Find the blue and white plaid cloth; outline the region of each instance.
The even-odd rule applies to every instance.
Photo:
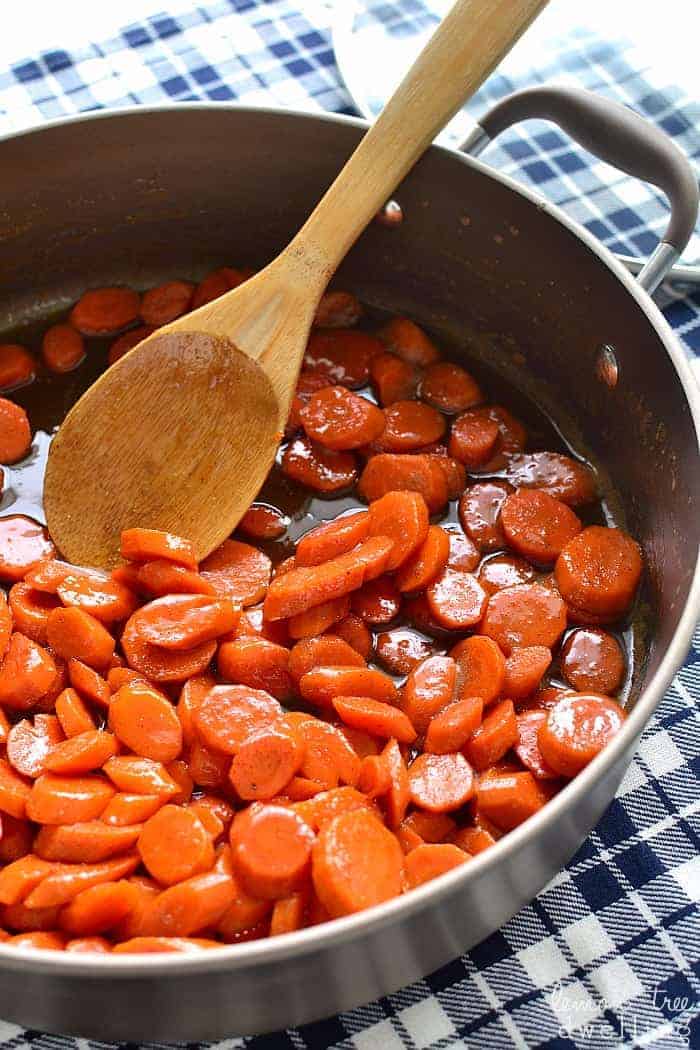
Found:
[[[386,999],[305,1028],[221,1044],[227,1047],[371,1050],[534,1047],[550,1048],[651,1047],[672,1050],[700,1046],[700,855],[698,772],[700,768],[700,632],[687,660],[649,726],[612,806],[573,860],[528,907],[481,945],[436,973]],[[69,51],[70,45],[30,56],[0,71],[0,133],[92,108],[196,99],[244,102],[354,112],[339,76],[330,40],[330,7],[319,0],[203,0],[195,6],[171,0],[167,12],[129,26],[114,37]],[[614,249],[629,254],[649,253],[664,222],[665,210],[658,195],[594,162],[550,126],[532,124],[508,131],[484,159],[536,186]],[[613,44],[585,35],[571,37],[541,70],[541,79],[566,80],[616,96],[660,124],[692,157],[700,158],[700,109],[672,85],[646,84],[625,53],[624,42]],[[688,298],[677,292],[666,295],[666,315],[692,357],[700,354],[700,293]],[[70,1050],[85,1042],[40,1035],[0,1022],[0,1047]],[[471,104],[472,113],[483,112],[494,100],[525,84],[495,75]],[[387,8],[414,12],[420,0],[397,0]]]

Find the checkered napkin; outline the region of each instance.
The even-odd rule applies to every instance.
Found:
[[[481,945],[428,978],[388,998],[306,1028],[222,1044],[228,1047],[371,1050],[534,1047],[560,1048],[641,1047],[700,1047],[700,920],[696,902],[700,891],[698,771],[700,764],[700,632],[688,658],[643,737],[636,756],[610,809],[574,858],[534,902]],[[98,107],[199,99],[259,103],[354,112],[334,61],[329,32],[332,11],[320,0],[203,0],[195,7],[180,0],[169,0],[167,11],[126,27],[112,38],[71,48],[72,40],[0,70],[0,133]],[[539,188],[614,249],[630,254],[650,253],[666,213],[659,195],[616,175],[572,146],[558,130],[534,123],[506,132],[484,159]],[[700,157],[700,113],[670,85],[645,82],[623,42],[606,43],[585,34],[572,37],[541,71],[541,79],[573,82],[618,97],[662,125],[692,157]],[[667,295],[666,315],[692,355],[700,355],[700,293],[690,298],[677,292]],[[45,1036],[0,1023],[0,1047],[71,1050],[83,1041]],[[495,74],[469,107],[476,114],[523,83]],[[414,13],[420,0],[400,0],[386,8]]]

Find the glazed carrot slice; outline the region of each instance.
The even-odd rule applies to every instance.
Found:
[[[442,445],[438,445],[435,450],[428,453],[444,474],[447,488],[447,496],[448,500],[458,499],[464,491],[466,484],[466,470],[463,464],[456,459],[446,454],[447,450]]]
[[[11,766],[19,773],[27,777],[36,778],[47,768],[48,758],[64,738],[58,719],[54,715],[37,714],[32,722],[24,718],[11,727],[7,739],[7,758]]]
[[[301,410],[315,392],[326,387],[333,385],[333,380],[325,373],[306,371],[300,374],[292,401],[284,433],[285,438],[291,438],[301,427]]]
[[[466,747],[466,754],[473,767],[480,771],[487,769],[505,755],[507,751],[518,743],[518,728],[512,700],[503,700],[491,708],[480,725],[474,732]]]
[[[135,756],[115,756],[107,761],[104,766],[104,771],[119,791],[148,796],[168,797],[178,793],[178,785],[168,773],[162,762]]]
[[[432,812],[448,812],[458,809],[474,795],[476,788],[474,775],[470,765],[460,752],[450,754],[437,754],[423,753],[417,756],[408,768],[408,773],[410,797],[415,805]]]
[[[609,697],[592,694],[573,694],[562,698],[548,713],[546,720],[538,731],[538,743],[545,762],[556,772],[563,776],[572,777],[582,770],[606,745],[619,731],[626,716],[621,707]]]
[[[577,506],[593,502],[597,497],[597,485],[595,476],[590,467],[563,454],[550,452],[508,455],[506,467],[507,476],[514,486],[522,488],[534,488],[545,491],[551,496],[571,506]]]
[[[350,610],[350,600],[348,596],[342,596],[322,603],[293,616],[288,620],[288,628],[290,639],[296,639],[318,636],[346,617]]]
[[[448,499],[448,489],[446,475],[436,456],[425,454],[380,453],[371,457],[365,466],[358,483],[357,490],[359,496],[367,502],[376,501],[390,493],[402,490],[411,491],[422,495],[431,514],[442,510]]]
[[[73,863],[99,863],[119,854],[132,850],[138,839],[142,827],[140,823],[118,826],[110,826],[101,819],[72,824],[42,826],[37,833],[34,844],[34,849],[37,855],[47,861],[53,861]]]
[[[109,669],[106,680],[111,692],[116,692],[126,683],[137,680],[143,680],[145,676],[130,668],[120,666],[116,666]]]
[[[330,386],[315,392],[299,412],[302,424],[308,436],[326,448],[339,451],[357,449],[378,439],[385,429],[385,416],[379,408],[367,399],[353,393],[342,386]]]
[[[113,947],[113,953],[124,954],[179,953],[198,952],[223,946],[218,942],[210,939],[160,936],[139,936],[120,942]]]
[[[462,367],[451,362],[437,362],[427,367],[421,383],[420,397],[441,411],[450,414],[457,414],[484,400],[484,395],[473,377]]]
[[[9,948],[29,948],[60,951],[64,950],[66,940],[64,935],[57,932],[47,931],[34,931],[20,934],[10,937],[3,941],[3,946]]]
[[[269,917],[273,908],[273,903],[269,900],[262,900],[247,893],[239,880],[233,874],[230,879],[233,887],[233,900],[218,922],[216,929],[225,942],[235,941],[239,935],[261,923]]]
[[[360,617],[355,614],[351,613],[342,621],[334,626],[333,633],[342,639],[366,661],[370,659],[373,651],[373,641],[371,633]],[[351,661],[342,661],[346,664]]]
[[[535,573],[533,567],[522,558],[503,554],[491,556],[482,562],[478,574],[479,581],[487,594],[523,583],[529,583],[534,579]]]
[[[112,785],[102,777],[94,776],[72,777],[47,773],[42,775],[35,781],[27,801],[27,817],[40,824],[64,824],[75,822],[90,821],[100,816],[114,792]]]
[[[424,748],[425,751],[437,754],[448,754],[462,749],[481,723],[483,711],[483,700],[478,697],[469,697],[454,702],[432,718],[427,730]]]
[[[427,504],[420,493],[409,491],[390,492],[371,503],[369,508],[370,536],[377,537],[387,537],[392,541],[393,545],[386,567],[386,571],[393,571],[405,562],[423,543],[427,536],[429,524]]]
[[[193,802],[188,805],[189,811],[195,814],[202,824],[213,842],[219,839],[224,833],[225,827],[223,822],[212,807],[204,805],[199,802]],[[231,811],[231,816],[233,815],[233,811]]]
[[[167,595],[142,606],[134,615],[132,619],[141,638],[150,644],[178,652],[191,650],[234,630],[240,615],[240,609],[229,597],[215,597],[193,594]]]
[[[391,780],[391,785],[384,801],[387,825],[392,828],[398,828],[404,818],[407,807],[410,800],[410,789],[408,772],[397,741],[390,740],[382,752],[382,757],[388,766]]]
[[[128,331],[117,337],[111,345],[108,355],[108,365],[112,365],[129,351],[141,342],[155,330],[150,326],[143,325]]]
[[[26,807],[31,791],[31,786],[27,779],[17,774],[4,758],[0,758],[0,812],[21,820],[26,816]]]
[[[57,585],[56,592],[64,605],[79,608],[105,623],[126,619],[134,612],[137,604],[136,598],[128,588],[109,577],[103,578],[96,573],[75,575],[69,574]]]
[[[551,662],[552,656],[550,650],[544,646],[532,646],[530,647],[514,647],[506,661],[506,671],[503,689],[505,695],[515,700],[523,699],[536,691]]]
[[[560,554],[555,566],[556,581],[562,596],[569,605],[580,611],[612,620],[626,612],[633,600],[641,577],[642,561],[639,545],[622,530],[593,525],[586,528],[569,542]]]
[[[303,675],[299,681],[299,690],[302,697],[316,706],[328,708],[336,696],[365,696],[386,703],[395,704],[399,698],[397,687],[390,677],[378,670],[353,666],[345,667],[336,667],[324,666],[315,668]]]
[[[313,326],[323,328],[347,328],[357,323],[363,313],[362,305],[353,293],[333,290],[324,292],[314,315]]]
[[[195,784],[199,787],[211,790],[220,790],[226,785],[228,772],[230,764],[230,756],[205,746],[197,739],[191,746],[189,754],[189,771]]]
[[[298,802],[305,801],[314,797],[320,792],[324,791],[324,785],[305,777],[298,776],[294,776],[287,784],[284,791],[284,796],[292,802]]]
[[[61,604],[58,598],[34,589],[21,580],[11,587],[7,598],[15,629],[42,646],[46,644],[46,629],[49,613]],[[2,619],[2,640],[0,640],[0,650],[4,655],[9,637],[6,633],[7,623],[4,602],[0,601],[0,606],[3,610]]]
[[[476,483],[466,490],[459,503],[460,521],[465,532],[474,542],[481,551],[493,551],[506,547],[506,541],[500,521],[500,512],[503,502],[512,489],[508,482],[494,481]]]
[[[128,561],[144,562],[162,559],[180,564],[192,570],[198,568],[194,548],[190,541],[174,534],[157,530],[140,528],[134,528],[121,531],[121,556]]]
[[[501,590],[490,596],[480,628],[483,634],[489,636],[508,654],[516,646],[542,646],[553,648],[566,627],[566,607],[558,593],[539,584],[525,584]]]
[[[109,708],[109,726],[118,739],[138,755],[166,764],[177,758],[182,750],[182,728],[174,707],[164,695],[145,682],[134,681],[125,685],[113,696]]]
[[[137,611],[127,622],[121,637],[121,645],[129,666],[147,678],[157,682],[180,682],[199,674],[207,669],[216,651],[216,641],[205,642],[191,649],[182,651],[167,650],[160,646],[153,645],[143,638],[140,629],[140,622]]]
[[[13,464],[24,458],[27,454],[31,446],[31,430],[26,412],[22,407],[4,398],[0,398],[0,464]]]
[[[335,329],[331,331],[313,332],[308,342],[303,362],[304,371],[311,370],[327,375],[334,383],[353,388],[360,388],[367,384],[369,377],[369,369],[373,357],[382,352],[382,345],[377,338],[367,333],[348,329]]]
[[[9,640],[4,661],[0,669],[0,705],[13,710],[26,710],[33,707],[51,691],[58,679],[57,665],[49,652],[16,630]]]
[[[212,584],[199,573],[184,566],[162,559],[156,559],[139,565],[136,571],[135,585],[141,593],[155,597],[160,597],[171,594],[195,594],[212,595],[216,593]]]
[[[202,577],[212,584],[217,594],[231,598],[244,607],[254,605],[263,599],[270,581],[271,569],[270,559],[263,552],[252,546],[235,540],[226,540],[201,563],[200,570]]]
[[[196,309],[205,304],[212,301],[243,282],[246,278],[246,272],[227,267],[222,267],[208,274],[195,288],[191,303],[191,309]]]
[[[410,629],[396,628],[388,632],[384,632],[376,637],[376,650],[377,660],[382,663],[391,674],[403,676],[409,674],[416,666],[433,653],[433,644]]]
[[[453,843],[469,854],[475,855],[495,844],[501,833],[493,824],[490,830],[478,823],[460,828],[452,837]]]
[[[509,546],[530,560],[542,564],[552,564],[569,541],[581,531],[581,521],[565,503],[550,496],[547,492],[534,489],[519,489],[506,497],[501,508],[501,523]]]
[[[440,359],[440,352],[424,331],[415,323],[407,318],[400,317],[392,319],[379,330],[378,336],[390,351],[394,353],[402,359],[421,367],[428,367]]]
[[[164,804],[165,797],[157,795],[146,795],[117,792],[110,800],[101,815],[100,820],[111,827],[122,828],[136,825],[139,826],[152,815]]]
[[[245,801],[268,800],[279,794],[301,767],[305,752],[303,736],[282,725],[268,727],[248,737],[237,752],[231,764],[229,779],[239,798]]]
[[[140,296],[133,290],[122,287],[104,287],[84,292],[72,310],[69,319],[72,326],[85,335],[100,335],[114,332],[131,324],[138,319],[140,304]]]
[[[321,525],[302,536],[298,543],[295,554],[295,564],[300,567],[322,564],[350,551],[369,537],[369,526],[370,520],[367,512],[362,511],[341,517]]]
[[[26,580],[34,589],[51,594],[56,595],[60,584],[64,582],[68,577],[79,577],[101,582],[108,582],[110,578],[109,574],[96,570],[73,565],[53,557],[44,557],[29,568],[26,574]]]
[[[45,529],[37,523],[21,515],[14,515],[0,519],[0,581],[13,583],[23,579],[26,575],[38,562],[54,556],[55,549]]]
[[[238,524],[238,529],[254,539],[270,540],[279,538],[284,534],[289,524],[289,518],[275,507],[262,503],[253,503],[248,509]]]
[[[596,628],[581,628],[572,632],[566,640],[561,653],[561,668],[565,679],[576,691],[603,694],[614,694],[620,689],[625,675],[625,659],[620,645],[614,636]]]
[[[448,814],[433,812],[417,809],[405,818],[401,826],[403,830],[410,829],[416,833],[422,841],[429,843],[439,843],[451,837],[457,828],[456,822]]]
[[[446,429],[446,422],[441,413],[429,405],[413,400],[395,401],[384,410],[384,427],[375,438],[375,447],[382,452],[397,453],[416,451],[441,439]]]
[[[57,926],[58,912],[58,907],[28,907],[23,901],[12,905],[5,906],[2,910],[2,917],[3,925],[9,929],[22,932],[54,930]]]
[[[96,864],[61,864],[39,884],[25,900],[26,906],[32,908],[56,907],[67,903],[84,890],[99,884],[113,882],[130,874],[137,868],[140,858],[135,854],[112,859]]]
[[[221,685],[210,690],[200,701],[194,713],[195,727],[205,745],[227,755],[234,755],[250,735],[279,723],[283,712],[280,703],[266,692],[241,685]]]
[[[372,735],[384,738],[395,738],[401,743],[412,743],[417,735],[407,716],[400,710],[385,702],[361,696],[339,696],[332,699],[333,706],[342,721],[354,728],[361,729]]]
[[[116,738],[110,733],[100,730],[92,730],[73,737],[53,747],[43,763],[43,767],[50,772],[74,776],[93,771],[102,767],[106,761],[117,753],[118,745]]]
[[[339,492],[349,488],[357,478],[357,467],[356,460],[352,453],[347,451],[336,451],[313,442],[307,436],[294,438],[287,446],[282,457],[281,468],[283,473],[292,480],[320,492],[327,493]]]
[[[47,368],[52,372],[59,374],[70,372],[78,366],[85,359],[85,347],[82,335],[70,324],[61,323],[52,326],[45,331],[42,341],[42,358]]]
[[[176,708],[176,712],[182,728],[183,743],[190,746],[195,740],[197,734],[194,722],[194,714],[201,700],[216,684],[215,678],[209,674],[201,674],[191,678],[183,685]]]
[[[341,597],[357,589],[365,582],[378,576],[385,569],[393,547],[393,542],[385,536],[373,536],[350,553],[334,558],[322,565],[296,568],[274,579],[270,585],[263,607],[265,618],[275,620],[293,616],[325,601]]]
[[[194,876],[166,889],[150,902],[144,920],[144,928],[149,936],[166,936],[170,934],[185,936],[209,929],[217,924],[230,906],[234,896],[234,884],[230,874],[212,871]]]
[[[496,775],[482,778],[478,791],[478,812],[486,817],[502,830],[507,831],[517,826],[540,809],[548,800],[548,796],[539,784],[529,772]]]
[[[381,755],[370,754],[365,756],[362,760],[357,786],[358,790],[371,799],[385,795],[391,789],[391,776],[388,764]]]
[[[486,465],[499,447],[501,435],[497,421],[480,410],[464,411],[453,423],[448,446],[449,453],[471,471],[477,471]]]
[[[68,664],[68,673],[71,686],[84,698],[101,707],[105,708],[109,705],[111,697],[111,690],[108,682],[93,669],[80,661],[72,658]]]
[[[409,593],[423,590],[438,577],[447,564],[450,553],[450,536],[441,526],[430,525],[421,546],[403,563],[395,578],[398,591]]]
[[[75,936],[92,936],[109,931],[128,915],[133,908],[138,891],[128,881],[122,880],[90,887],[77,894],[61,911],[59,918],[59,924],[66,932]]]
[[[457,666],[454,660],[449,657],[441,655],[434,655],[425,660],[410,673],[403,689],[401,700],[401,708],[408,717],[418,733],[425,733],[431,720],[437,713],[445,708],[454,700],[457,681]]]
[[[284,647],[262,638],[244,637],[220,644],[217,659],[218,671],[224,681],[264,690],[282,702],[290,699],[294,692],[294,685],[289,669],[290,652]]]
[[[177,805],[167,804],[146,821],[138,839],[137,847],[143,863],[150,874],[162,885],[169,886],[211,869],[214,862],[214,850],[211,838],[203,823],[193,811]]]
[[[54,870],[54,866],[35,854],[27,854],[4,867],[0,873],[0,903],[4,905],[13,905],[23,900],[50,873]]]
[[[195,286],[190,281],[174,280],[162,284],[150,289],[143,294],[140,310],[141,317],[145,324],[159,327],[172,321],[189,311]]]
[[[74,658],[96,669],[106,668],[114,653],[115,642],[112,636],[98,619],[78,608],[57,608],[50,613],[47,623],[47,635],[48,643],[55,652],[67,660]]]
[[[484,612],[487,596],[475,576],[447,566],[426,590],[426,597],[430,611],[439,625],[449,630],[464,630],[479,622]]]
[[[395,832],[395,834],[405,856],[424,842],[421,838],[410,826],[406,826],[406,820],[404,820]]]
[[[360,810],[355,812],[340,814],[322,828],[313,847],[312,876],[315,891],[331,918],[347,915],[398,896],[402,892],[403,854],[395,837],[378,819],[367,812]]]
[[[0,862],[7,864],[31,852],[34,834],[32,825],[27,821],[10,815],[6,808],[1,806],[2,834],[0,841]],[[9,798],[5,773],[9,767],[0,765],[0,800]]]
[[[550,780],[557,778],[557,773],[552,770],[543,757],[538,740],[539,731],[547,718],[547,711],[534,709],[522,712],[517,717],[518,734],[519,738],[514,750],[524,767],[538,780]]]
[[[441,526],[448,537],[449,549],[447,564],[450,568],[462,571],[473,572],[479,565],[481,558],[480,552],[470,537],[465,534],[459,524],[447,524]]]
[[[410,851],[405,860],[405,879],[407,888],[412,889],[443,874],[448,871],[463,864],[469,859],[469,855],[454,844],[445,843],[422,844]]]
[[[358,790],[351,786],[343,786],[319,792],[311,799],[295,803],[292,808],[316,833],[326,824],[340,814],[363,810],[371,812],[376,812],[366,797]]]
[[[275,901],[270,921],[269,936],[275,936],[301,929],[304,925],[305,913],[308,895],[302,891],[288,897]]]
[[[364,622],[374,626],[389,624],[399,614],[401,603],[401,596],[391,576],[383,575],[365,584],[352,594],[351,605],[353,612],[360,616]]]
[[[299,888],[308,872],[311,860],[311,850],[314,840],[313,832],[303,819],[290,809],[268,804],[255,803],[232,824],[231,841],[234,872],[250,895],[265,899],[277,899],[289,896]]]
[[[306,638],[296,643],[288,655],[288,670],[294,682],[298,682],[303,675],[317,667],[328,666],[354,666],[362,668],[366,665],[363,657],[343,639],[333,634],[315,638]]]
[[[99,936],[92,936],[90,937],[81,937],[68,940],[65,945],[64,951],[75,953],[93,953],[106,954],[112,952],[112,945],[110,941],[103,937]]]
[[[370,366],[371,381],[377,393],[378,399],[381,405],[386,407],[396,402],[410,399],[415,395],[420,378],[420,374],[417,368],[409,362],[390,352],[384,352],[373,357]]]
[[[459,671],[459,698],[478,697],[486,704],[491,703],[501,694],[505,677],[505,659],[500,648],[492,639],[479,635],[475,635],[464,640],[454,647],[450,654],[457,663]]]
[[[18,344],[2,343],[0,347],[0,391],[8,392],[27,385],[33,381],[36,375],[36,365],[33,357],[27,349]]]

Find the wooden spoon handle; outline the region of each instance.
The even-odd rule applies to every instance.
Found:
[[[348,250],[441,129],[485,79],[545,5],[548,0],[457,0],[360,144],[287,250],[285,262],[301,269],[307,280],[316,276],[324,286]]]

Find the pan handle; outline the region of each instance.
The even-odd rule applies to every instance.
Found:
[[[514,93],[495,105],[479,122],[460,148],[472,156],[478,156],[498,134],[514,123],[531,118],[546,119],[557,124],[582,146],[603,160],[660,188],[670,200],[671,213],[666,233],[638,275],[638,281],[650,295],[654,292],[678,258],[691,237],[697,219],[699,194],[697,178],[690,163],[667,135],[626,106],[580,88],[551,86],[528,89]]]

